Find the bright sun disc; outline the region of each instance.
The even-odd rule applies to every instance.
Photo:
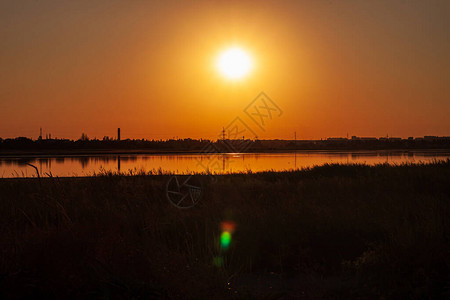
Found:
[[[252,67],[252,60],[246,52],[241,49],[237,48],[232,48],[227,50],[220,54],[217,61],[217,66],[221,74],[228,78],[233,79],[238,79],[243,77],[251,71]]]

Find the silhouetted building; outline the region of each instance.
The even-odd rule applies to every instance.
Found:
[[[119,142],[121,138],[120,135],[120,128],[118,128],[117,133],[117,139]]]
[[[438,139],[438,137],[436,136],[424,136],[424,140],[429,141],[433,141]]]
[[[363,137],[360,139],[368,141],[375,141],[378,139],[374,137]]]

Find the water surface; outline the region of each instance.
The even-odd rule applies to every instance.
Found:
[[[50,175],[62,177],[67,176],[90,176],[105,171],[120,172],[157,171],[168,172],[180,174],[209,171],[215,173],[241,172],[250,170],[254,172],[269,170],[279,171],[297,169],[330,163],[341,163],[346,164],[361,163],[372,165],[382,163],[397,164],[406,163],[426,163],[438,160],[444,160],[450,158],[450,151],[297,151],[286,153],[252,153],[238,154],[234,153],[224,154],[164,154],[110,155],[44,156],[23,158],[7,157],[0,158],[0,177],[36,177],[36,171],[26,163],[36,166],[42,176]]]

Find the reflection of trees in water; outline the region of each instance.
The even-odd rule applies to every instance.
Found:
[[[47,158],[40,158],[38,161],[40,166],[45,165],[48,167],[50,164],[51,166],[51,160],[53,159]]]
[[[0,166],[4,165],[7,166],[17,166],[24,167],[28,164],[39,166],[39,170],[41,173],[43,167],[50,171],[51,171],[51,167],[52,163],[64,164],[65,158],[63,157],[58,157],[54,158],[48,157],[42,157],[40,158],[31,158],[9,159],[0,159]]]
[[[17,160],[12,160],[8,159],[6,160],[0,160],[2,161],[0,162],[6,166],[14,165],[18,165]]]
[[[423,157],[435,157],[440,156],[440,155],[436,153],[424,152],[422,153],[421,153]]]
[[[29,163],[30,164],[35,164],[37,159],[35,158],[21,158],[17,160],[12,160],[12,164],[15,165],[15,164],[20,165],[25,165]]]
[[[117,155],[116,159],[119,158],[120,158],[121,161],[129,162],[133,162],[138,160],[138,156],[122,156],[118,157]]]
[[[402,159],[406,161],[414,161],[420,158],[436,158],[440,155],[435,152],[425,152],[405,151],[379,151],[375,152],[365,152],[363,153],[359,152],[355,153],[351,153],[352,160],[369,157],[377,157],[384,158],[388,161],[390,159]],[[448,153],[445,153],[444,156],[448,156]]]
[[[120,163],[123,162],[134,162],[138,160],[138,156],[127,156],[109,155],[106,155],[102,156],[83,156],[73,157],[72,156],[71,161],[79,162],[84,170],[89,164],[98,164],[106,166],[108,165],[112,165],[117,163],[118,168],[120,171]]]
[[[115,161],[116,159],[115,157],[107,156],[91,156],[93,157],[89,157],[90,161],[90,162],[95,163],[105,163],[109,164],[111,160],[112,161]]]
[[[43,166],[49,171],[51,171],[51,161],[54,159],[50,158],[41,158],[38,160],[39,166],[39,171],[42,175],[43,171]]]
[[[372,152],[366,152],[364,153],[351,153],[351,158],[354,160],[362,158],[375,157],[379,156],[380,154],[376,152],[370,153]]]
[[[0,167],[3,163],[5,166],[9,166],[14,165],[12,166],[22,165],[22,163],[18,163],[20,162],[16,159],[2,159],[4,160],[0,160]],[[29,161],[32,162],[32,160]]]
[[[144,155],[140,156],[141,159],[145,161],[149,160],[156,161],[154,160],[160,161],[164,160],[168,161],[175,160],[192,159],[196,159],[194,158],[199,156],[197,155],[184,155],[172,154],[168,154],[166,155]]]
[[[57,164],[63,164],[65,160],[65,158],[63,157],[58,157],[54,159]]]
[[[333,153],[333,157],[342,158],[348,158],[349,154],[350,153]],[[295,153],[296,155],[296,152]]]
[[[79,158],[75,158],[74,160],[79,162],[84,170],[88,165],[91,159],[90,157],[77,157]]]

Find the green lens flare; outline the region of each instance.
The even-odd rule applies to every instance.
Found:
[[[229,247],[231,240],[231,234],[228,232],[226,231],[221,234],[221,245],[223,249],[227,249]]]
[[[222,267],[224,265],[224,261],[223,257],[219,256],[220,257],[214,257],[213,260],[213,264],[217,267]]]

